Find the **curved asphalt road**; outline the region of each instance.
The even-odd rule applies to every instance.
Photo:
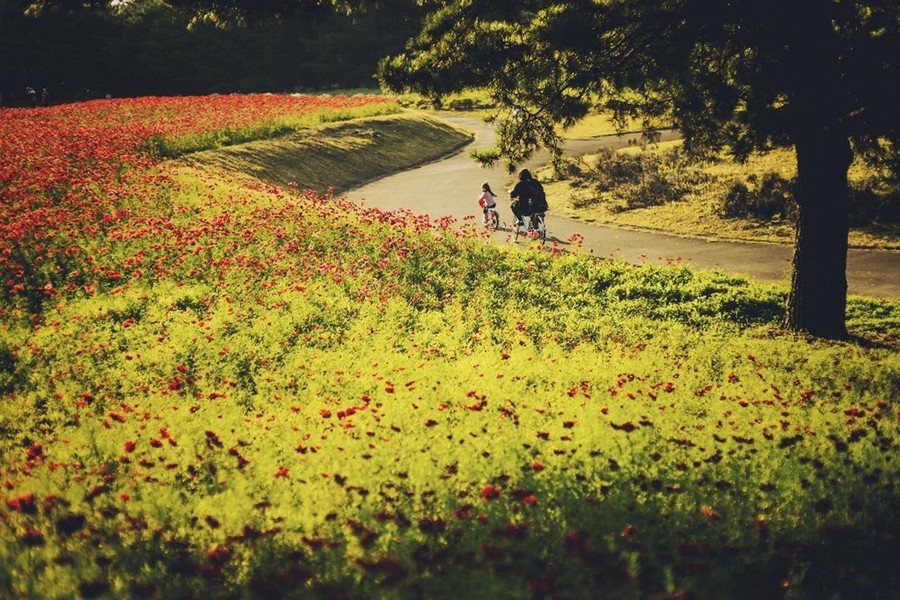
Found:
[[[433,218],[451,215],[462,221],[466,216],[482,219],[476,203],[482,181],[488,181],[499,198],[501,221],[512,220],[505,191],[513,182],[501,167],[482,169],[468,155],[469,150],[491,147],[496,139],[493,128],[477,118],[444,114],[441,118],[475,133],[475,141],[463,151],[448,158],[378,180],[347,192],[346,197],[355,202],[388,210],[404,208],[419,214],[428,214]],[[788,245],[710,241],[594,225],[555,215],[551,211],[548,215],[548,239],[566,245],[574,233],[584,237],[582,251],[600,257],[614,257],[631,263],[677,261],[701,269],[716,269],[743,274],[762,282],[789,282],[792,247]],[[849,293],[878,297],[900,298],[900,252],[850,249],[847,272]],[[600,146],[620,147],[637,140],[637,134],[570,141],[565,150],[573,155],[595,152]],[[505,243],[509,236],[508,232],[497,232],[497,243]],[[538,166],[547,156],[537,156],[528,166]]]

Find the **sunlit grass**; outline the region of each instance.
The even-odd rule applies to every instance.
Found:
[[[473,89],[446,95],[435,104],[434,100],[417,93],[408,93],[400,94],[397,98],[401,105],[422,110],[445,110],[468,113],[474,116],[487,116],[495,112],[497,107],[488,89]]]
[[[896,510],[900,304],[852,297],[847,319],[854,341],[828,342],[786,335],[778,327],[787,290],[724,273],[592,259],[557,247],[518,250],[494,244],[478,226],[358,207],[345,200],[281,188],[205,166],[166,163],[148,167],[115,194],[98,200],[99,226],[91,212],[63,237],[90,258],[63,274],[37,305],[23,302],[9,290],[0,304],[0,461],[0,595],[11,598],[154,597],[640,598],[691,595],[699,597],[893,597],[900,587],[892,560],[899,540]]]
[[[361,118],[395,114],[402,110],[400,106],[393,102],[386,101],[382,103],[373,103],[362,107],[321,109],[311,113],[297,114],[290,114],[273,120],[255,123],[245,127],[230,129],[219,129],[207,132],[193,133],[158,140],[157,150],[162,157],[176,157],[191,153],[259,140],[269,140],[291,133],[305,130],[325,124]]]
[[[549,167],[539,174],[546,186],[551,209],[592,222],[666,232],[692,237],[780,243],[792,243],[794,235],[793,221],[784,214],[769,220],[722,217],[720,205],[734,181],[745,181],[749,178],[759,179],[765,174],[774,174],[790,181],[796,174],[796,158],[791,150],[777,150],[764,155],[758,154],[741,164],[724,156],[715,162],[698,165],[697,170],[706,180],[694,186],[686,196],[675,201],[659,197],[659,203],[648,207],[623,210],[620,202],[615,199],[615,191],[603,195],[590,187],[574,187],[568,179],[557,177]],[[900,248],[898,227],[890,223],[851,228],[849,240],[851,247],[893,249]],[[618,151],[624,154],[637,155],[641,153],[655,154],[669,152],[681,145],[680,140],[649,145],[645,148],[631,147]],[[872,171],[856,160],[849,172],[851,184],[872,176]],[[599,157],[588,155],[580,158],[588,164],[595,164]]]
[[[628,133],[642,132],[643,124],[637,121],[629,121],[622,130],[614,121],[609,113],[600,113],[592,112],[568,129],[558,131],[565,139],[584,139]],[[655,127],[663,129],[671,126],[663,120],[659,120]]]
[[[470,135],[445,123],[420,115],[406,114],[353,120],[346,123],[333,124],[277,137],[193,154],[185,159],[188,163],[218,166],[234,173],[243,173],[281,185],[294,185],[302,189],[313,189],[322,192],[330,188],[340,192],[366,181],[443,156],[472,141]]]

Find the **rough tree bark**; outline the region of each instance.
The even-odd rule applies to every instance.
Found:
[[[846,270],[849,226],[848,215],[848,169],[853,157],[848,140],[841,132],[818,128],[799,135],[796,140],[799,185],[796,196],[799,206],[793,262],[793,272],[785,322],[787,328],[825,338],[846,338],[846,297],[847,291]]]

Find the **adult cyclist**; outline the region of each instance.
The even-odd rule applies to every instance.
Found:
[[[512,199],[511,208],[517,224],[523,226],[526,234],[531,226],[530,217],[535,214],[543,214],[548,209],[545,193],[542,185],[531,173],[526,167],[519,171],[517,183],[509,193]]]

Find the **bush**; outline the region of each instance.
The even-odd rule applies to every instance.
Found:
[[[723,216],[731,218],[747,218],[769,220],[777,216],[793,219],[796,215],[796,204],[794,198],[794,183],[774,173],[765,173],[757,186],[758,178],[753,174],[746,179],[750,186],[743,182],[739,181],[734,182],[722,201],[720,208],[720,212]]]
[[[474,106],[473,100],[468,98],[458,99],[452,100],[448,103],[447,108],[453,111],[469,111],[473,110]]]
[[[661,153],[643,152],[634,156],[607,148],[599,149],[594,166],[582,161],[565,161],[557,171],[571,180],[573,187],[592,187],[600,197],[606,198],[617,205],[617,210],[629,210],[661,205],[668,202],[681,200],[692,188],[706,179],[686,154],[677,150]]]
[[[873,176],[852,185],[849,191],[850,209],[849,218],[852,226],[862,226],[876,223],[885,224],[895,224],[900,223],[900,191],[885,186]]]
[[[730,218],[747,218],[763,220],[770,220],[774,218],[796,219],[797,207],[794,195],[796,180],[788,180],[775,173],[766,173],[760,178],[755,175],[749,175],[745,181],[734,181],[722,201],[720,207],[720,215]],[[849,217],[851,226],[864,226],[876,223],[891,224],[900,222],[900,194],[882,181],[874,177],[869,177],[861,181],[851,182],[849,190]]]

